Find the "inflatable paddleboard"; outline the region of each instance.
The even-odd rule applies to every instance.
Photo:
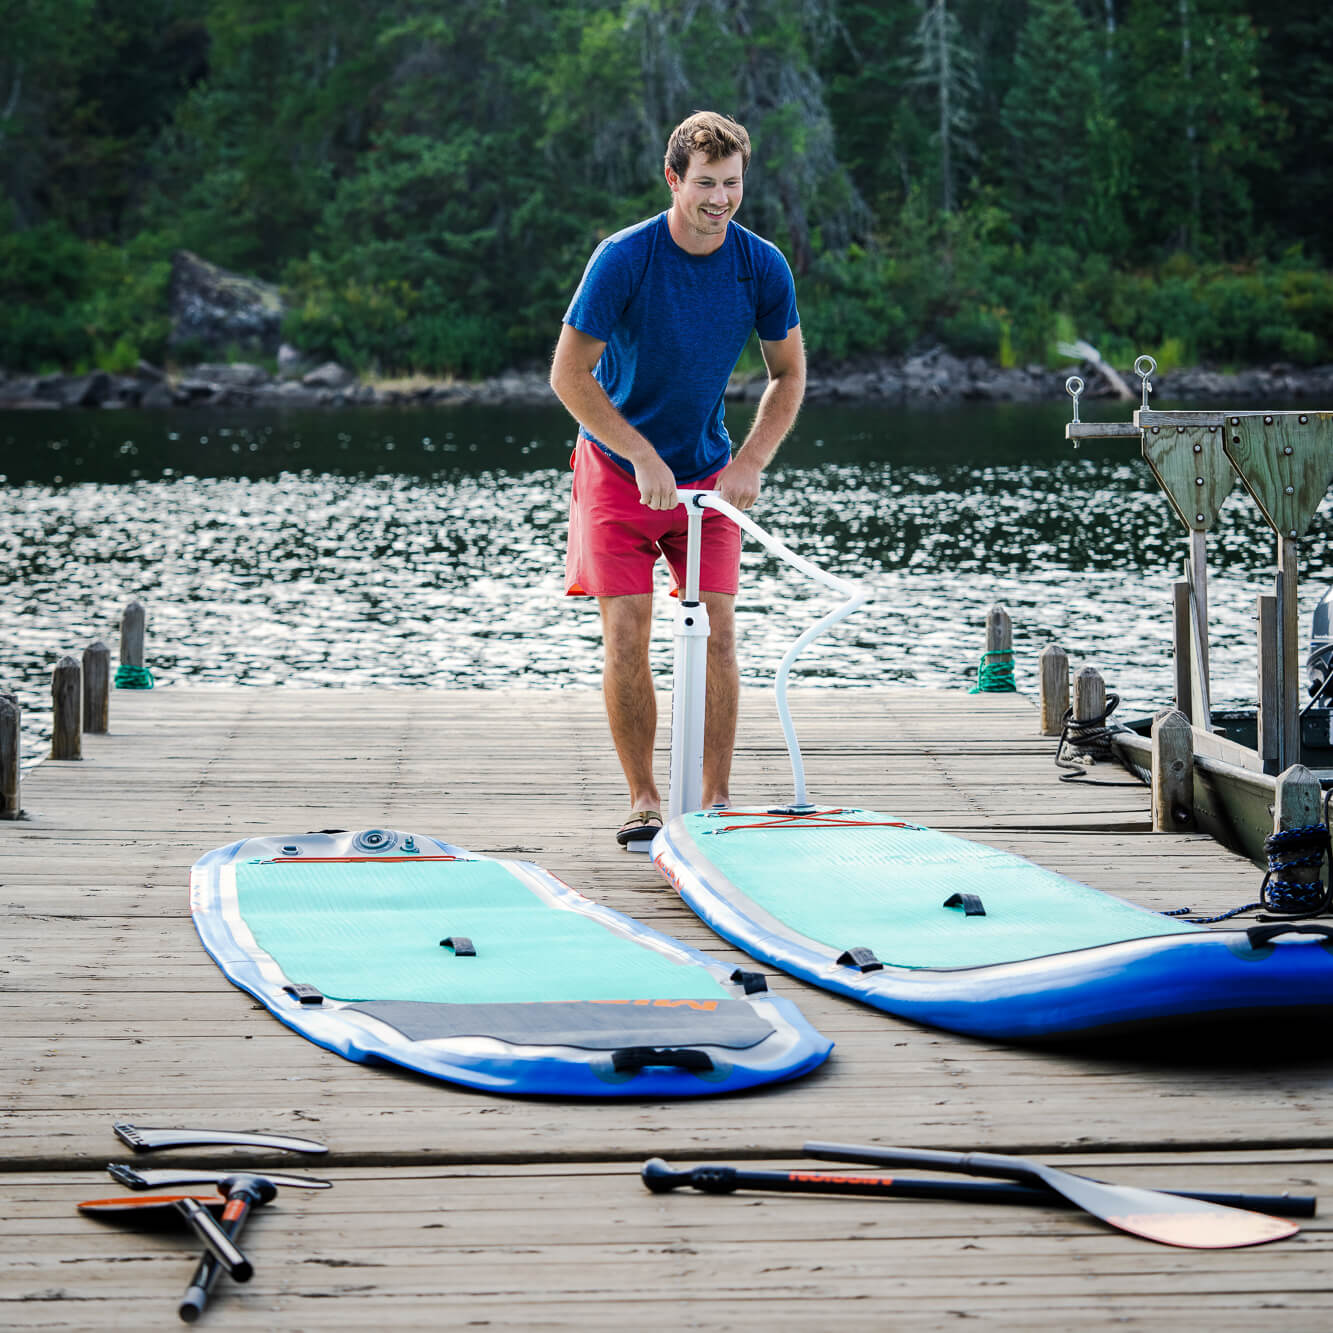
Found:
[[[604,1097],[680,1097],[725,1093],[798,1076],[821,1064],[833,1047],[788,1000],[768,994],[763,976],[726,965],[586,898],[535,864],[479,856],[433,838],[382,830],[249,838],[208,853],[191,870],[191,910],[200,939],[229,980],[259,999],[277,1018],[310,1040],[354,1061],[387,1062],[449,1081],[501,1093]]]
[[[807,813],[780,813],[754,809],[693,812],[672,819],[653,841],[653,860],[688,905],[716,932],[752,955],[805,980],[914,1021],[981,1037],[1005,1040],[1059,1039],[1150,1024],[1333,1010],[1333,926],[1279,921],[1243,929],[1211,929],[1166,917],[1068,879],[1017,856],[866,809],[822,808]]]

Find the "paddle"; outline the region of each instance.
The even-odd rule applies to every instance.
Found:
[[[218,1191],[227,1200],[221,1221],[225,1235],[234,1244],[242,1232],[252,1207],[268,1203],[277,1195],[276,1187],[261,1175],[235,1175],[218,1182]],[[224,1266],[210,1249],[204,1251],[178,1308],[179,1317],[186,1322],[195,1322],[203,1312],[211,1292]]]
[[[684,1170],[674,1170],[663,1159],[654,1158],[644,1163],[640,1173],[647,1188],[659,1193],[685,1187],[716,1194],[752,1189],[773,1192],[813,1193],[1008,1203],[1048,1206],[1061,1200],[1049,1190],[1000,1181],[939,1181],[866,1174],[838,1174],[801,1169],[783,1170],[750,1170],[711,1164]],[[1316,1201],[1311,1196],[1237,1194],[1188,1191],[1161,1191],[1237,1208],[1244,1208],[1289,1216],[1314,1216]]]
[[[816,1158],[869,1163],[884,1166],[913,1166],[1041,1184],[1113,1227],[1160,1243],[1189,1248],[1216,1249],[1249,1246],[1289,1237],[1300,1230],[1294,1224],[1263,1214],[1244,1211],[1201,1200],[1134,1187],[1107,1184],[1018,1157],[979,1153],[959,1153],[812,1142],[804,1144],[804,1152]]]

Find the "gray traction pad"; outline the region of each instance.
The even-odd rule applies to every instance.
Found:
[[[460,1037],[488,1037],[515,1045],[558,1045],[597,1050],[615,1050],[624,1046],[708,1044],[733,1049],[756,1047],[776,1030],[745,1000],[721,1000],[709,1009],[693,1007],[700,1002],[664,1001],[655,1003],[553,1002],[458,1004],[387,1000],[346,1005],[347,1012],[360,1012],[387,1024],[412,1041]]]

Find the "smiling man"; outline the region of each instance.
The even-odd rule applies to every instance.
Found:
[[[654,564],[664,555],[678,587],[685,573],[686,516],[676,486],[711,488],[740,510],[753,506],[761,490],[761,474],[796,418],[804,392],[805,364],[791,271],[778,249],[734,221],[742,199],[751,143],[743,126],[718,112],[696,112],[671,132],[665,156],[665,178],[673,196],[668,211],[612,235],[595,249],[566,315],[552,364],[551,386],[578,424],[566,573],[567,593],[599,598],[605,651],[603,686],[611,732],[629,789],[630,813],[616,834],[621,846],[645,852],[663,820],[652,764],[657,710],[649,656]],[[710,618],[703,788],[704,804],[728,803],[739,689],[734,623],[741,534],[734,523],[714,511],[705,513],[700,590]],[[757,333],[769,378],[747,437],[734,456],[724,417],[724,390],[752,331]]]

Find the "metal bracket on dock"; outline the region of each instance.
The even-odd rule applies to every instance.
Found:
[[[1206,538],[1238,476],[1277,537],[1277,572],[1274,598],[1260,598],[1259,751],[1267,773],[1282,772],[1299,758],[1300,645],[1297,618],[1297,548],[1333,479],[1333,412],[1156,411],[1147,404],[1155,361],[1142,355],[1134,364],[1142,385],[1142,402],[1130,423],[1083,423],[1077,410],[1084,382],[1072,376],[1065,387],[1074,400],[1073,420],[1065,427],[1067,440],[1139,438],[1143,457],[1192,540],[1184,583],[1178,586],[1174,638],[1177,669],[1176,706],[1188,715],[1197,732],[1211,730],[1208,661]],[[1276,616],[1265,608],[1265,602],[1276,602]]]

